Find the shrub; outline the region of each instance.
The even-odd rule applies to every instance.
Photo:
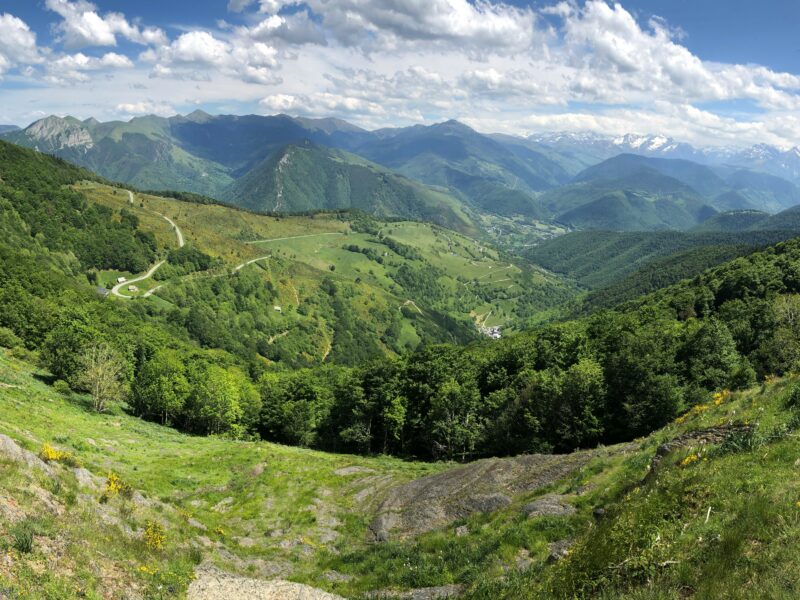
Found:
[[[166,539],[166,534],[162,525],[157,522],[148,520],[145,524],[144,538],[147,548],[151,550],[162,550]]]
[[[66,397],[70,396],[72,391],[68,383],[64,379],[60,379],[54,382],[53,387],[54,391],[61,395]]]
[[[130,499],[133,494],[133,489],[116,474],[110,471],[107,477],[104,493],[101,497],[101,502],[105,502],[116,495],[119,495],[125,499]]]
[[[785,402],[785,406],[788,408],[796,409],[800,408],[800,385],[796,385],[791,388]]]
[[[21,347],[23,344],[23,342],[12,330],[5,327],[0,327],[0,347],[11,348]]]
[[[39,453],[39,457],[45,462],[56,462],[64,464],[71,467],[81,467],[80,463],[76,457],[70,452],[59,450],[45,443],[42,447]]]

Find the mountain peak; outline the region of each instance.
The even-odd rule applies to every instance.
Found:
[[[192,112],[184,116],[185,119],[199,123],[206,122],[214,118],[213,116],[206,112],[200,109],[197,109]]]
[[[61,117],[51,115],[33,123],[24,130],[26,135],[36,143],[36,147],[43,151],[51,151],[79,147],[89,150],[93,145],[93,141],[89,132],[81,121],[71,116]]]

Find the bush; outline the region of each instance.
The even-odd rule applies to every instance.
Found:
[[[123,499],[130,499],[133,495],[133,488],[125,482],[116,474],[110,471],[107,478],[104,492],[100,499],[101,503],[105,503],[111,498],[116,495],[120,495]]]
[[[68,397],[71,395],[72,391],[69,385],[65,380],[59,379],[54,382],[53,387],[54,391],[63,396]]]
[[[56,462],[75,468],[82,466],[78,460],[72,453],[56,449],[48,444],[44,444],[39,452],[39,456],[45,463]]]
[[[785,405],[787,408],[796,409],[800,408],[800,385],[796,385],[791,388],[785,401]]]
[[[166,538],[166,534],[162,525],[157,522],[148,520],[145,525],[144,538],[146,545],[149,550],[159,550],[163,549]]]
[[[12,348],[21,347],[23,344],[23,342],[12,330],[5,327],[0,327],[0,346],[11,349]]]

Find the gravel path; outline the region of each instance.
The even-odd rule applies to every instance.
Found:
[[[279,580],[261,580],[242,577],[223,572],[213,567],[201,567],[197,573],[197,577],[190,585],[187,596],[187,600],[345,600],[341,597],[309,586],[301,584]]]

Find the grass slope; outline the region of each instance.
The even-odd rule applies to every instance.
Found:
[[[269,444],[187,436],[125,415],[117,406],[104,416],[90,412],[88,399],[76,394],[61,395],[44,383],[41,375],[0,348],[0,431],[36,454],[45,443],[71,453],[100,482],[100,490],[80,485],[72,468],[51,463],[54,473],[50,475],[0,459],[0,538],[8,551],[0,565],[0,588],[21,598],[104,598],[138,590],[147,597],[182,597],[195,564],[206,559],[229,571],[253,575],[294,577],[314,569],[321,555],[363,546],[368,512],[387,485],[441,470],[445,465],[421,464],[383,458],[375,459],[327,454]],[[106,505],[99,502],[107,473],[114,472],[144,497],[130,503],[114,497]],[[147,520],[159,520],[166,531],[164,549],[149,549],[140,536]],[[30,554],[13,549],[14,534],[22,523],[36,531]],[[321,578],[319,584],[337,587]]]
[[[466,598],[752,598],[793,598],[800,590],[800,567],[793,549],[800,540],[800,490],[795,473],[800,444],[794,433],[800,424],[797,402],[800,392],[796,377],[768,381],[759,388],[710,398],[650,437],[595,452],[580,470],[533,492],[520,492],[505,508],[473,515],[415,538],[374,545],[364,542],[368,520],[386,487],[440,471],[448,466],[318,453],[268,444],[192,437],[129,417],[116,408],[104,416],[90,413],[82,396],[62,396],[45,383],[46,378],[5,351],[0,351],[0,431],[35,453],[46,443],[71,453],[101,484],[112,471],[139,492],[130,503],[116,497],[101,505],[101,489],[86,488],[71,467],[51,463],[51,475],[2,458],[0,534],[7,551],[0,567],[0,585],[18,598],[99,598],[126,592],[182,598],[195,566],[201,562],[251,576],[284,577],[357,598],[371,590],[395,590],[457,584]],[[166,533],[163,549],[150,548],[142,538],[147,521],[158,521]],[[526,516],[528,503],[544,499],[571,508],[558,514]],[[556,546],[570,548],[558,562],[549,558]],[[30,550],[24,545],[24,530],[33,532]],[[711,438],[704,431],[715,427],[722,432]]]

